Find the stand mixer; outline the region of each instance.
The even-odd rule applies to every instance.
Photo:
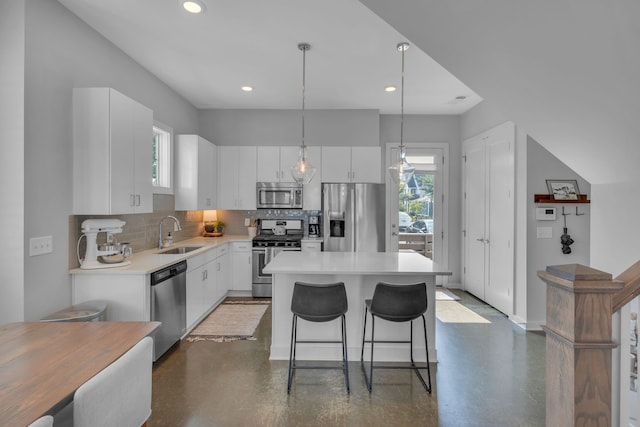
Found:
[[[124,251],[122,245],[114,241],[113,235],[121,233],[122,229],[126,222],[116,219],[89,219],[82,222],[81,230],[84,234],[78,239],[77,250],[78,258],[81,269],[95,269],[117,267],[128,265],[132,262],[128,259],[131,255],[130,247],[126,246]],[[79,248],[82,237],[86,237],[86,250],[84,259],[80,259],[79,254]],[[101,232],[107,233],[107,244],[97,244],[97,235]]]

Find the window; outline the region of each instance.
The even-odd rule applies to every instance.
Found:
[[[173,194],[172,181],[172,129],[166,126],[156,122],[153,128],[152,161],[152,181],[155,193]]]

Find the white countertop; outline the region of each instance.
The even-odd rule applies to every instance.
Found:
[[[78,268],[70,270],[70,274],[148,274],[181,261],[204,253],[228,242],[238,242],[245,241],[249,242],[253,239],[247,235],[224,235],[220,237],[198,237],[181,241],[163,249],[151,249],[140,252],[134,252],[130,265],[119,267],[86,270]],[[184,246],[203,246],[201,248],[185,254],[179,254],[171,255],[158,253],[165,250]]]
[[[264,268],[264,272],[272,274],[319,274],[376,275],[386,274],[401,275],[414,275],[418,274],[431,275],[451,275],[451,272],[441,270],[431,260],[417,253],[377,252],[306,252],[284,251],[279,254]]]

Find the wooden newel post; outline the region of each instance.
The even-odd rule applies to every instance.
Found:
[[[612,350],[618,345],[612,341],[612,294],[623,288],[623,282],[612,279],[611,274],[576,264],[548,266],[546,271],[539,271],[538,276],[547,284],[546,331],[546,423],[547,427],[570,426],[587,426],[610,427],[612,414],[612,374],[611,370]]]

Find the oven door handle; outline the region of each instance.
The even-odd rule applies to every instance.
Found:
[[[269,247],[265,249],[265,262],[264,264],[265,266],[269,264],[273,257],[274,248],[271,248]]]

